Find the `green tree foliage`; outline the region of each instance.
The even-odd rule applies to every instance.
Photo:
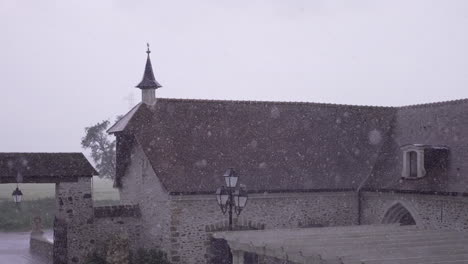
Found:
[[[85,135],[82,139],[81,144],[83,148],[91,151],[91,156],[100,175],[100,177],[113,178],[115,177],[115,150],[116,144],[115,139],[111,136],[109,136],[106,132],[110,124],[110,120],[105,120],[92,126],[85,128]]]

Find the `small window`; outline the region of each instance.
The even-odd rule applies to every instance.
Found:
[[[416,178],[418,177],[417,166],[417,152],[413,151],[410,151],[409,154],[409,165],[410,169],[409,176],[411,178]]]
[[[407,179],[419,179],[424,177],[428,173],[432,173],[439,176],[443,174],[447,170],[448,154],[448,147],[439,145],[432,145],[412,144],[401,146],[403,156],[402,173],[402,178]]]
[[[424,149],[423,145],[407,145],[402,147],[403,153],[403,159],[402,178],[411,179],[416,179],[424,177],[426,175],[426,171],[424,165]]]

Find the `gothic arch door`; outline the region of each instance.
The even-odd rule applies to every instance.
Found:
[[[416,225],[416,222],[414,218],[411,214],[401,203],[397,203],[388,209],[382,221],[382,223],[387,224],[399,223],[401,225]]]

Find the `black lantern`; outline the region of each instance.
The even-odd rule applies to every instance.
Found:
[[[223,187],[218,188],[216,192],[217,202],[220,207],[223,214],[227,212],[229,213],[229,230],[232,230],[232,220],[233,210],[238,216],[245,207],[248,199],[247,192],[245,189],[245,185],[240,184],[241,188],[236,189],[239,177],[232,167],[225,172],[223,176],[225,180],[226,187],[222,186]]]
[[[21,203],[23,194],[22,194],[21,190],[17,186],[15,190],[13,191],[12,196],[15,203],[17,204]]]
[[[229,197],[229,193],[223,185],[222,187],[218,188],[216,193],[217,195],[217,201],[224,215],[226,213],[228,206]]]
[[[237,184],[238,178],[237,174],[232,167],[225,172],[224,176],[227,188],[235,188]]]
[[[248,199],[248,195],[246,190],[243,188],[240,189],[235,191],[235,192],[233,195],[236,213],[238,216],[245,207]]]

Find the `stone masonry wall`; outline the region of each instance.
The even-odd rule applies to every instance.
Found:
[[[363,192],[362,215],[362,224],[370,224],[381,223],[383,218],[388,209],[397,203],[403,205],[411,214],[415,220],[417,225],[428,228],[440,228],[445,229],[468,230],[468,197],[441,196],[433,195],[381,193]]]
[[[52,263],[53,261],[53,242],[48,240],[46,237],[42,236],[31,236],[30,241],[30,252],[36,256],[48,262],[48,263]]]
[[[357,201],[356,194],[351,192],[338,192],[336,193],[306,193],[284,194],[261,194],[251,195],[245,209],[241,214],[238,222],[269,228],[292,228],[321,225],[327,226],[352,225],[357,222]],[[171,241],[169,253],[171,261],[175,263],[206,263],[206,254],[210,239],[212,226],[226,223],[227,215],[222,214],[213,195],[204,196],[198,195],[194,196],[171,196],[171,208],[170,231]]]
[[[121,203],[139,204],[141,212],[141,223],[143,227],[139,241],[135,241],[139,247],[148,248],[161,248],[169,254],[170,234],[169,221],[170,217],[169,204],[169,196],[155,174],[149,162],[140,146],[137,143],[132,150],[131,157],[131,162],[127,169],[125,177],[122,178],[122,187],[120,190]]]
[[[94,208],[95,214],[94,227],[95,225],[95,239],[96,249],[99,254],[104,256],[105,252],[110,240],[116,238],[116,236],[128,238],[130,242],[130,251],[136,251],[139,247],[138,241],[140,241],[141,233],[141,215],[139,207],[134,205],[121,205],[119,206],[110,206],[96,207]]]
[[[56,206],[57,210],[56,215],[57,221],[63,223],[67,226],[66,231],[66,244],[67,242],[66,252],[62,252],[58,254],[66,253],[66,264],[80,264],[84,263],[85,257],[94,250],[94,245],[93,241],[94,235],[94,216],[91,183],[91,177],[80,177],[77,182],[56,183]],[[53,263],[61,263],[58,260]],[[54,259],[61,256],[54,256]]]

